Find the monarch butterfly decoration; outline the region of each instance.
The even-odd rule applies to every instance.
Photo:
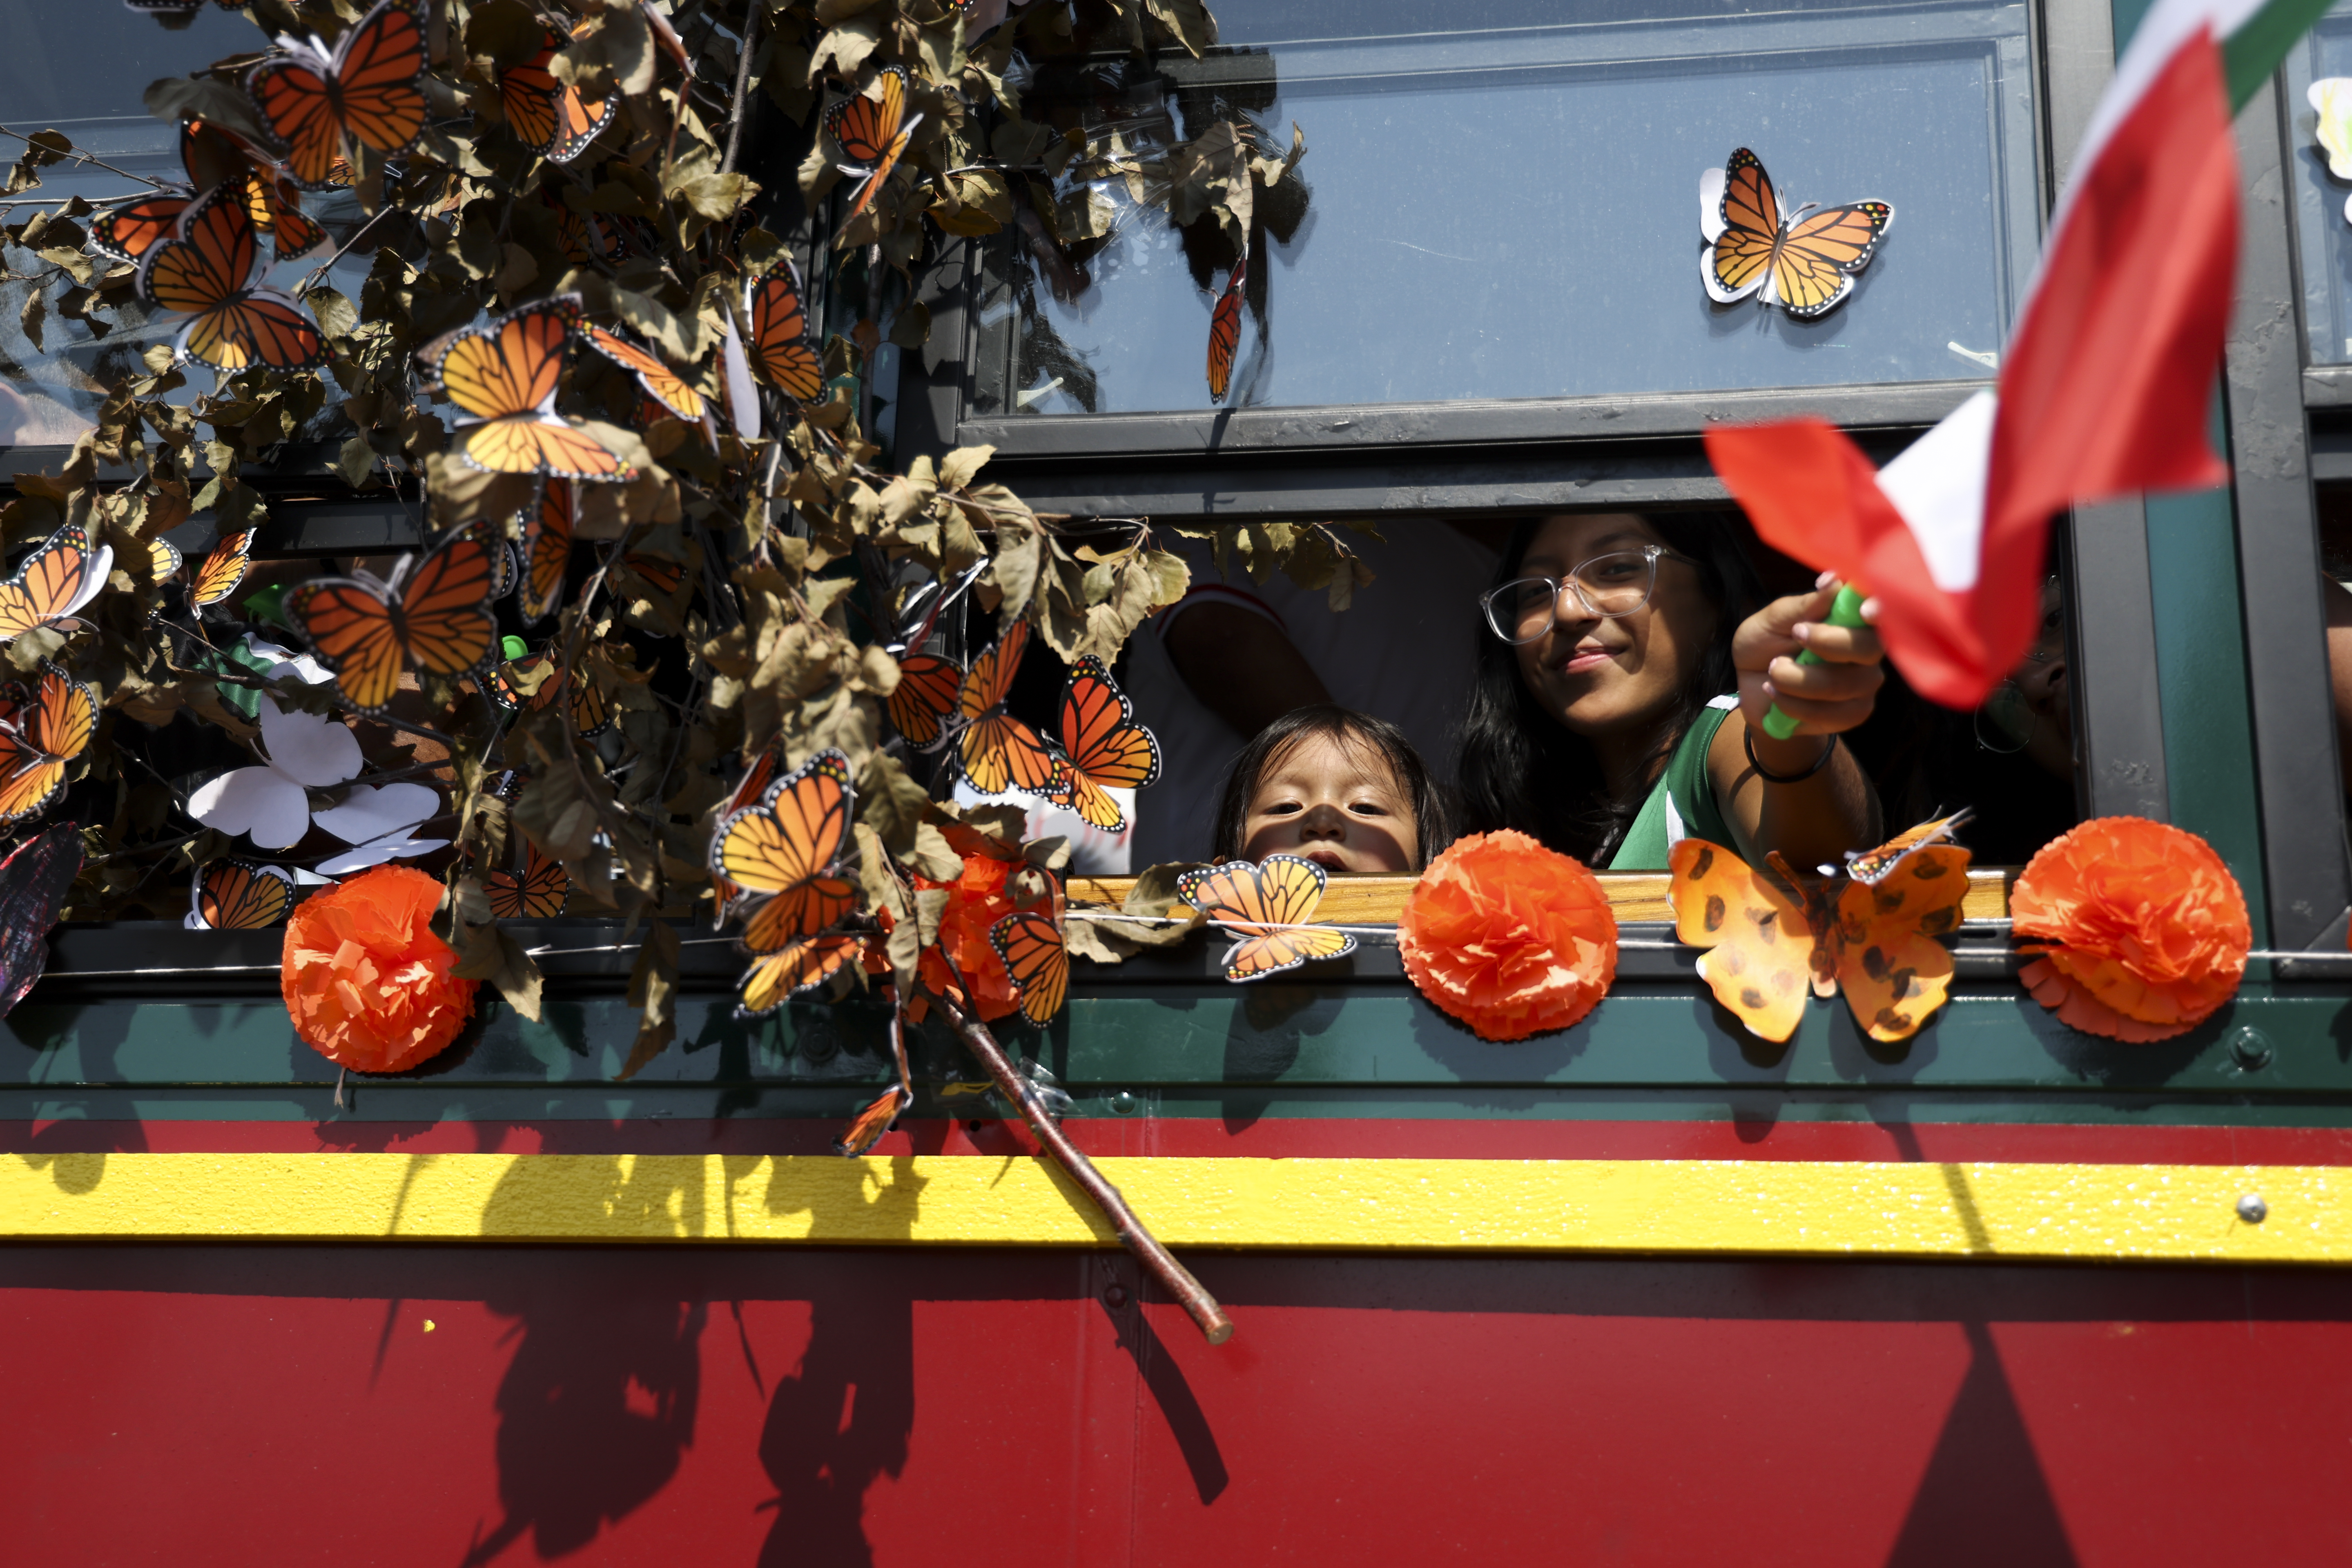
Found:
[[[254,530],[247,530],[221,536],[188,583],[188,599],[190,607],[200,614],[205,610],[226,600],[242,584],[249,569]]]
[[[797,770],[772,780],[755,803],[723,816],[713,837],[709,871],[760,899],[748,907],[740,941],[755,960],[742,979],[740,1014],[748,1017],[764,1016],[792,996],[821,987],[863,953],[863,938],[825,932],[855,909],[858,900],[856,885],[835,873],[850,835],[854,802],[846,757],[836,749],[819,752]]]
[[[63,794],[68,764],[86,752],[95,731],[98,708],[94,692],[52,662],[43,661],[39,684],[29,693],[15,686],[0,696],[0,820],[12,825],[42,813]]]
[[[427,122],[424,79],[429,66],[424,0],[381,0],[331,47],[317,37],[304,40],[280,36],[281,53],[257,65],[246,76],[246,89],[270,134],[286,148],[286,163],[297,184],[312,190],[334,188],[335,166],[352,140],[388,157],[414,147]]]
[[[577,518],[577,494],[569,480],[550,478],[544,481],[537,503],[523,514],[521,579],[518,586],[518,606],[525,620],[537,623],[553,612],[561,601],[567,575]]]
[[[861,94],[838,101],[825,112],[824,128],[851,163],[837,165],[844,174],[863,176],[863,184],[845,221],[854,221],[865,212],[907,149],[913,131],[924,118],[920,113],[908,119],[905,110],[909,81],[903,67],[888,66],[877,72],[875,96]]]
[[[92,216],[89,233],[89,249],[110,259],[135,264],[156,244],[172,235],[198,195],[224,183],[236,185],[257,232],[271,237],[273,259],[281,262],[308,257],[330,242],[325,229],[299,211],[299,197],[272,166],[236,137],[197,120],[182,122],[180,151],[189,184],[110,207]]]
[[[782,762],[779,749],[772,745],[757,751],[737,787],[719,814],[721,820],[754,804],[773,780]],[[742,895],[743,889],[716,871],[710,875],[718,910],[718,923],[722,923],[729,907]]]
[[[1021,1014],[1034,1025],[1044,1026],[1060,1011],[1068,994],[1069,967],[1064,932],[1065,903],[1062,889],[1050,872],[1040,872],[1051,885],[1045,909],[1021,910],[1003,917],[990,930],[990,941],[1016,989]]]
[[[862,1156],[870,1151],[895,1125],[901,1111],[909,1101],[909,1096],[900,1085],[893,1084],[878,1098],[863,1108],[854,1116],[834,1145],[835,1152],[849,1157]]]
[[[1207,377],[1213,402],[1223,402],[1229,386],[1238,347],[1248,258],[1245,249],[1237,258],[1224,288],[1213,310],[1207,355]]]
[[[257,286],[264,269],[250,212],[233,186],[221,185],[197,200],[183,216],[174,236],[151,246],[141,263],[136,281],[139,299],[158,310],[190,317],[174,340],[175,353],[224,374],[257,367],[282,370],[317,368],[331,359],[321,332],[296,300],[282,292]]]
[[[599,258],[615,266],[632,256],[628,228],[615,214],[583,214],[573,210],[551,191],[541,190],[541,200],[553,211],[558,242],[569,262],[582,268]]]
[[[898,658],[899,681],[887,699],[887,710],[894,727],[915,747],[927,747],[940,738],[947,715],[955,709],[964,673],[962,668],[953,660],[937,655],[911,654]]]
[[[633,373],[646,396],[670,414],[686,422],[709,425],[709,404],[702,395],[655,354],[605,329],[593,324],[582,328],[587,342],[604,357]]]
[[[1774,851],[1764,871],[1749,868],[1732,850],[1694,837],[1680,840],[1670,853],[1670,897],[1681,942],[1706,949],[1697,968],[1718,1001],[1761,1039],[1785,1043],[1801,1022],[1808,994],[1826,998],[1843,991],[1856,1021],[1874,1039],[1887,1043],[1908,1038],[1946,999],[1954,967],[1951,952],[1936,939],[1959,928],[1970,852],[1947,841],[1966,813],[1917,826],[1850,862],[1842,876],[1801,878]]]
[[[524,840],[524,869],[494,871],[483,879],[484,892],[493,913],[498,919],[541,921],[561,916],[571,889],[571,880],[562,862],[545,855],[535,844]]]
[[[424,555],[404,557],[387,584],[363,578],[315,580],[299,585],[285,600],[286,612],[323,663],[333,671],[345,701],[362,713],[380,714],[397,693],[404,670],[413,665],[428,674],[453,678],[476,672],[487,667],[499,645],[490,601],[505,542],[489,522],[478,521],[453,531]]]
[[[746,284],[745,309],[752,331],[747,353],[754,374],[798,402],[816,402],[824,389],[820,354],[810,338],[798,271],[787,258]]]
[[[551,705],[560,696],[568,698],[568,710],[577,737],[593,738],[609,726],[614,717],[609,700],[594,679],[583,676],[575,681],[566,670],[554,669],[525,698],[518,682],[554,661],[551,648],[517,660],[492,673],[488,695],[509,712],[526,709],[536,712]]]
[[[1255,981],[1318,960],[1336,958],[1355,951],[1354,935],[1311,923],[1328,884],[1325,870],[1314,861],[1276,854],[1257,864],[1238,860],[1183,873],[1176,882],[1179,898],[1240,939],[1224,957],[1225,978],[1234,982]]]
[[[1733,152],[1725,168],[1706,171],[1701,181],[1702,225],[1707,245],[1702,258],[1703,281],[1711,299],[1727,305],[1753,295],[1765,306],[1777,302],[1797,320],[1811,320],[1827,312],[1846,299],[1854,287],[1853,277],[1868,265],[1895,214],[1885,202],[1865,201],[1828,207],[1809,204],[1784,215],[1776,190],[1754,153],[1744,147]]]
[[[149,542],[151,580],[159,585],[176,577],[184,566],[184,558],[180,550],[167,540],[159,538]]]
[[[419,355],[430,379],[464,414],[456,432],[465,460],[476,469],[600,481],[627,481],[635,471],[589,434],[552,411],[571,333],[582,318],[578,295],[564,295],[528,304],[480,326],[459,331],[430,345]]]
[[[1000,795],[1014,789],[1045,795],[1060,787],[1064,769],[1048,746],[1029,726],[1003,710],[1031,632],[1027,621],[1016,621],[962,676],[957,698],[957,763],[963,777],[982,795]]]
[[[279,868],[232,858],[211,862],[201,868],[192,881],[189,925],[196,929],[237,930],[265,929],[283,921],[297,898],[297,888],[290,875]]]
[[[0,583],[0,644],[37,627],[57,625],[74,617],[106,584],[114,555],[110,545],[92,549],[87,531],[78,523],[68,523],[26,558],[16,574]]]
[[[585,151],[615,119],[620,105],[617,94],[599,100],[585,100],[576,88],[559,81],[549,68],[553,57],[568,46],[569,38],[551,27],[544,32],[541,48],[521,65],[499,72],[498,82],[501,104],[510,129],[527,149],[554,163],[569,163]]]
[[[1107,833],[1119,833],[1126,826],[1123,809],[1109,789],[1147,787],[1157,781],[1161,770],[1160,748],[1149,728],[1134,721],[1132,703],[1098,659],[1087,655],[1077,661],[1066,689],[1058,721],[1064,774],[1058,785],[1045,793],[1053,803],[1075,809],[1087,824]]]
[[[632,551],[624,554],[614,574],[616,591],[633,597],[673,598],[686,586],[688,570],[685,563],[648,551]],[[643,595],[629,594],[628,579],[634,579],[647,591]]]

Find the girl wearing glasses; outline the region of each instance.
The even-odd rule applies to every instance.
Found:
[[[1732,847],[1753,863],[1776,848],[1794,866],[1807,868],[1883,837],[1873,787],[1838,737],[1868,719],[1883,675],[1876,631],[1825,624],[1834,585],[1767,603],[1727,518],[1698,514],[1651,517],[1617,513],[1561,515],[1527,521],[1515,531],[1480,610],[1478,674],[1463,730],[1458,790],[1467,829],[1517,828],[1601,868],[1665,869],[1671,842],[1688,835]],[[1792,739],[1773,740],[1761,724],[1774,702],[1800,722]],[[1794,656],[1810,647],[1823,663],[1801,667]]]

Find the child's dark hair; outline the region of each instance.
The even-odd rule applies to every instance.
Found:
[[[1249,807],[1264,777],[1297,745],[1312,739],[1327,738],[1370,754],[1386,766],[1400,785],[1415,816],[1417,865],[1424,867],[1452,842],[1451,813],[1444,797],[1415,748],[1401,729],[1390,721],[1328,702],[1296,708],[1265,727],[1233,761],[1213,825],[1214,859],[1227,861],[1244,858]]]

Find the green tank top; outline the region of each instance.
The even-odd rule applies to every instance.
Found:
[[[1612,871],[1667,870],[1671,845],[1683,837],[1696,837],[1733,848],[1734,837],[1717,803],[1707,770],[1708,751],[1722,723],[1739,700],[1734,695],[1714,698],[1684,736],[1606,868]]]

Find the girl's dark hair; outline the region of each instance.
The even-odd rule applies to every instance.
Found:
[[[1594,749],[1543,710],[1524,686],[1515,648],[1492,634],[1472,605],[1468,616],[1476,640],[1475,679],[1463,726],[1457,775],[1457,796],[1465,831],[1484,832],[1508,827],[1528,833],[1549,847],[1597,867],[1614,849],[1648,793],[1654,764],[1672,752],[1711,698],[1737,689],[1731,644],[1738,625],[1763,600],[1761,586],[1740,544],[1737,521],[1723,512],[1650,515],[1644,520],[1666,546],[1696,563],[1704,595],[1717,613],[1714,631],[1677,701],[1633,777],[1607,779]],[[1544,519],[1531,517],[1516,528],[1493,579],[1496,587],[1515,578]]]
[[[1417,867],[1425,866],[1452,841],[1451,816],[1443,795],[1417,751],[1401,729],[1389,721],[1327,702],[1297,708],[1265,726],[1234,759],[1213,824],[1214,858],[1221,862],[1243,858],[1249,806],[1264,777],[1291,749],[1310,739],[1328,738],[1374,755],[1395,777],[1415,816]]]

